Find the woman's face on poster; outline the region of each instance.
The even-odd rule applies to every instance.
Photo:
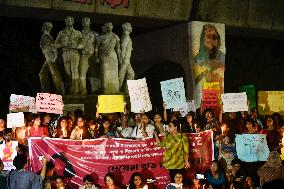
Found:
[[[215,29],[211,28],[209,28],[205,31],[204,40],[204,41],[206,49],[210,50],[214,50],[212,49],[217,48],[218,44],[218,35]]]

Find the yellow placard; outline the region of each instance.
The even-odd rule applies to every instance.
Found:
[[[124,112],[124,99],[123,95],[99,95],[98,98],[98,112],[101,113],[111,113],[120,112]]]
[[[209,82],[211,83],[205,82],[203,85],[203,89],[219,90],[220,90],[220,83],[218,82]]]
[[[277,112],[281,114],[282,115],[284,115],[284,91],[258,91],[258,110],[260,114],[265,115],[270,115],[275,112]]]

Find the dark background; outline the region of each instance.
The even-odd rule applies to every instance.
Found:
[[[40,84],[38,74],[44,61],[39,45],[41,34],[40,30],[43,20],[0,17],[0,22],[1,26],[0,33],[0,83],[1,87],[0,92],[0,117],[5,117],[8,112],[8,107],[10,94],[15,94],[31,96],[36,96],[36,93],[40,91]],[[260,35],[250,33],[250,35],[242,34],[230,34],[230,32],[226,32],[226,54],[225,87],[225,92],[238,92],[238,87],[245,84],[254,84],[257,90],[284,90],[284,43],[283,36],[280,38],[271,37],[269,33]],[[178,67],[174,64],[166,63],[168,64],[159,64],[155,66],[150,70],[136,78],[146,77],[152,102],[156,104],[161,101],[160,86],[160,81],[177,77],[180,77],[184,75],[182,68]],[[63,22],[53,21],[54,28],[51,35],[55,38],[58,32],[65,27]],[[142,34],[157,29],[134,28],[133,36]],[[114,32],[121,36],[121,31],[120,26],[115,26]],[[95,25],[95,31],[100,32],[101,25]],[[75,28],[81,30],[80,23],[75,23]]]

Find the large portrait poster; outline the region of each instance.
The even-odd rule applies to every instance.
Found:
[[[202,22],[195,21],[190,23],[191,47],[192,51],[191,56],[191,62],[193,62],[194,78],[195,87],[194,89],[194,93],[196,108],[200,108],[202,93],[202,87],[204,83],[219,82],[220,86],[220,93],[224,93],[224,81],[225,59],[225,55],[226,51],[225,46],[225,24]]]
[[[270,115],[276,112],[282,115],[284,115],[284,91],[258,91],[258,108],[259,114],[264,115]]]

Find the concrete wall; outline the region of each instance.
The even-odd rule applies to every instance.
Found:
[[[134,47],[132,63],[137,75],[139,75],[147,70],[154,65],[163,62],[170,62],[175,63],[181,65],[184,70],[185,76],[184,80],[186,88],[186,94],[188,99],[193,99],[193,80],[192,67],[190,63],[189,56],[190,51],[189,46],[189,42],[188,23],[183,24],[178,24],[174,26],[169,27],[160,30],[135,37],[133,40]]]

